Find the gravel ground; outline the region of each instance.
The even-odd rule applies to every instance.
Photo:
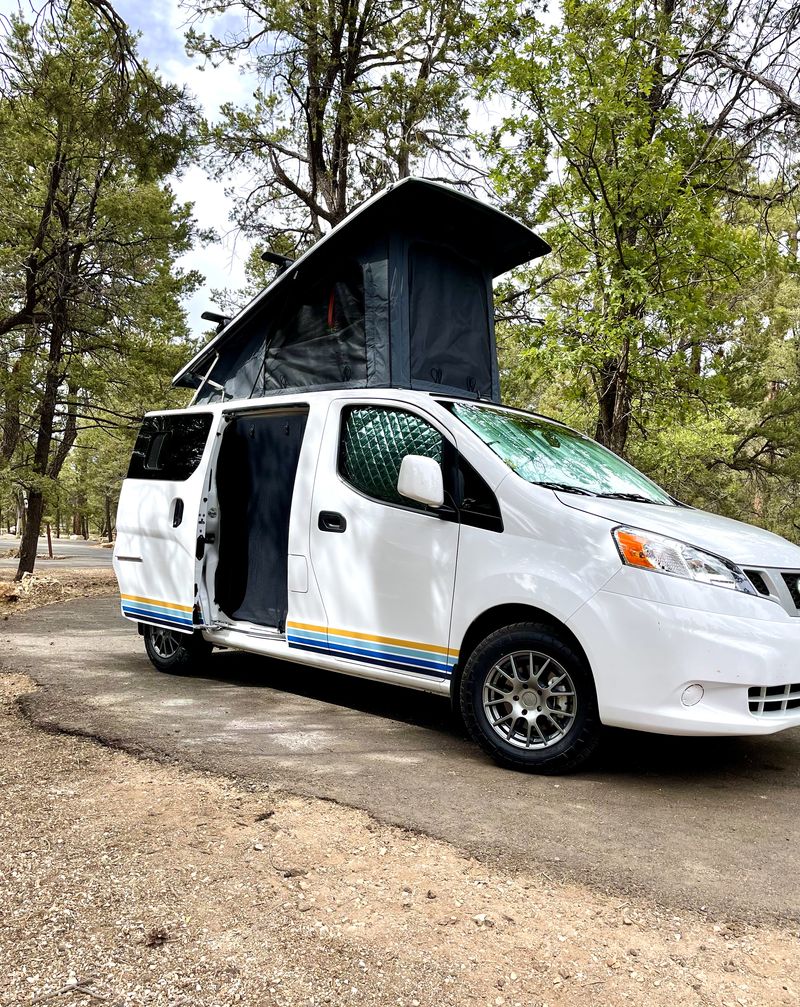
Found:
[[[751,926],[698,912],[676,915],[648,902],[615,900],[583,887],[557,884],[536,866],[535,823],[531,823],[531,868],[520,874],[489,868],[432,839],[376,824],[366,814],[326,802],[296,798],[259,786],[136,759],[85,739],[43,733],[26,722],[15,700],[33,685],[22,676],[0,677],[0,905],[0,1005],[54,1002],[81,1005],[103,1001],[111,1007],[150,1005],[289,1007],[323,1004],[383,1004],[405,1007],[475,1004],[516,1007],[567,1007],[633,1004],[750,1007],[797,1004],[800,990],[800,934],[795,929]],[[658,869],[656,836],[652,869]]]

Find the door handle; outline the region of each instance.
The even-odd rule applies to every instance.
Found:
[[[172,523],[173,528],[177,528],[182,523],[184,511],[184,501],[180,498],[176,498],[174,502],[173,518]]]
[[[338,533],[342,533],[346,530],[347,524],[345,517],[341,514],[337,512],[327,511],[321,511],[319,515],[318,524],[319,530],[324,531]]]

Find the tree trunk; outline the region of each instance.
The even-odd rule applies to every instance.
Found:
[[[595,437],[599,442],[619,455],[623,455],[627,440],[630,418],[630,395],[624,361],[618,358],[608,358],[603,364],[600,371],[597,394],[598,398],[598,416]]]
[[[25,525],[20,547],[20,558],[17,572],[15,576],[15,581],[21,580],[24,574],[33,572],[38,548],[38,540],[44,506],[43,493],[37,489],[30,489],[28,495],[28,504]]]
[[[57,319],[51,326],[48,364],[39,413],[38,429],[32,469],[39,476],[44,477],[48,471],[58,397],[58,390],[62,380],[61,367],[64,332],[62,321]],[[18,582],[25,573],[33,573],[43,510],[43,491],[39,487],[29,489],[28,496],[29,500],[26,531],[20,550],[20,560],[15,578]]]
[[[19,490],[16,495],[17,514],[16,531],[16,535],[21,538],[24,533],[26,525],[26,517],[25,500],[23,492]]]
[[[111,512],[110,497],[107,493],[105,496],[105,518],[107,541],[111,542],[113,538],[112,531],[112,523]]]

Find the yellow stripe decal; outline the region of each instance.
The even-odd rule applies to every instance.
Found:
[[[180,605],[173,603],[136,596],[121,594],[121,598],[128,601],[139,602],[143,603],[190,613],[193,613],[193,607]]]
[[[321,633],[336,636],[386,644],[433,652],[455,657],[459,655],[460,650],[406,640],[375,635],[297,622],[289,621],[287,627]]]

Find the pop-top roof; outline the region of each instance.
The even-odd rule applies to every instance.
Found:
[[[364,203],[315,244],[262,291],[181,369],[172,381],[175,386],[196,387],[198,377],[207,370],[213,358],[248,322],[257,312],[260,317],[269,312],[272,299],[281,297],[288,284],[312,280],[322,265],[381,235],[389,236],[412,227],[416,234],[455,247],[494,277],[550,251],[550,246],[527,227],[494,207],[441,183],[409,177],[392,185]]]

